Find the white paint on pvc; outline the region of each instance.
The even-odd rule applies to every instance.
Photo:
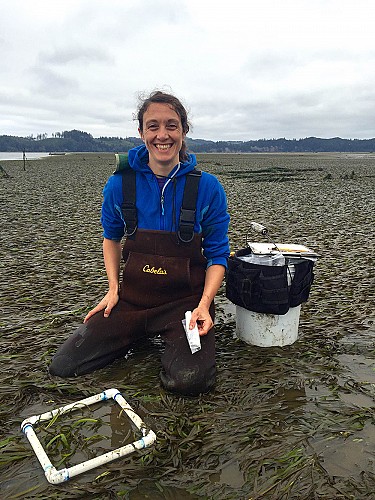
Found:
[[[290,308],[288,312],[284,315],[278,315],[258,313],[248,310],[236,305],[236,335],[242,340],[249,344],[262,347],[283,346],[292,344],[298,339],[298,329],[301,305]]]
[[[21,429],[29,441],[45,473],[47,480],[53,484],[58,484],[82,473],[114,460],[128,455],[136,450],[150,446],[156,439],[156,435],[150,428],[149,430],[141,419],[135,412],[117,389],[110,389],[98,394],[42,414],[33,416],[24,420],[21,425]],[[50,420],[57,415],[61,415],[73,410],[83,408],[98,402],[107,400],[111,398],[115,400],[142,434],[142,438],[129,444],[109,452],[71,467],[60,470],[56,470],[46,453],[34,431],[33,426],[41,422]]]

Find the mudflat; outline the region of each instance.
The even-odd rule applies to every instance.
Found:
[[[1,320],[0,416],[1,420],[0,491],[1,498],[106,498],[153,499],[346,498],[370,498],[375,490],[375,343],[374,272],[375,154],[198,154],[199,167],[217,176],[226,189],[231,217],[230,238],[232,251],[243,248],[247,241],[266,241],[250,231],[250,220],[266,224],[273,239],[281,243],[304,244],[321,255],[315,266],[315,279],[309,301],[302,306],[298,340],[292,346],[265,348],[248,345],[235,337],[235,307],[226,300],[223,286],[217,298],[217,384],[214,392],[197,398],[180,398],[164,392],[159,383],[161,343],[157,340],[138,346],[128,357],[92,374],[67,380],[50,377],[46,368],[56,348],[80,324],[85,314],[106,291],[106,278],[102,262],[100,212],[102,186],[115,167],[114,154],[83,153],[54,156],[27,162],[25,172],[22,161],[1,161],[8,176],[0,174],[1,228],[0,298]],[[56,486],[49,485],[29,444],[20,431],[20,423],[26,418],[67,404],[112,387],[119,389],[158,436],[155,446]],[[39,429],[40,440],[57,468],[72,465],[122,445],[133,433],[113,407],[105,406],[62,418]]]

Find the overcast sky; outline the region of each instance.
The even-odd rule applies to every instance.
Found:
[[[375,4],[372,0],[42,0],[0,0],[0,134],[26,136],[75,129],[87,131],[94,136],[137,136],[137,126],[133,119],[138,93],[161,88],[175,93],[188,107],[193,128],[190,137],[214,140],[246,140],[284,137],[291,138],[312,137],[375,138]]]

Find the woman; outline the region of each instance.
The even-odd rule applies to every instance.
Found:
[[[50,367],[50,374],[65,377],[87,373],[104,366],[127,353],[134,342],[145,337],[160,335],[166,345],[161,360],[161,381],[166,389],[182,394],[194,395],[211,390],[215,381],[214,307],[213,300],[223,280],[229,252],[227,232],[229,221],[224,190],[216,178],[209,174],[195,170],[196,156],[187,153],[185,139],[189,126],[186,110],[176,96],[156,91],[141,103],[138,112],[139,132],[144,144],[129,151],[127,174],[116,173],[110,177],[103,191],[102,222],[103,230],[103,253],[109,288],[102,300],[86,316],[83,323],[57,351]],[[188,344],[182,320],[188,310],[192,310],[190,330],[197,324],[201,342],[201,350],[192,354]],[[119,281],[121,253],[125,263],[121,285]],[[195,206],[185,209],[186,199]],[[127,237],[122,250],[121,240],[125,233]]]

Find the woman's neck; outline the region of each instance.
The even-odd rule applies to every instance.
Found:
[[[151,162],[149,162],[149,166],[153,173],[157,176],[164,177],[168,177],[171,172],[179,163],[180,162],[175,163],[172,165],[164,165],[156,164],[156,165]]]

